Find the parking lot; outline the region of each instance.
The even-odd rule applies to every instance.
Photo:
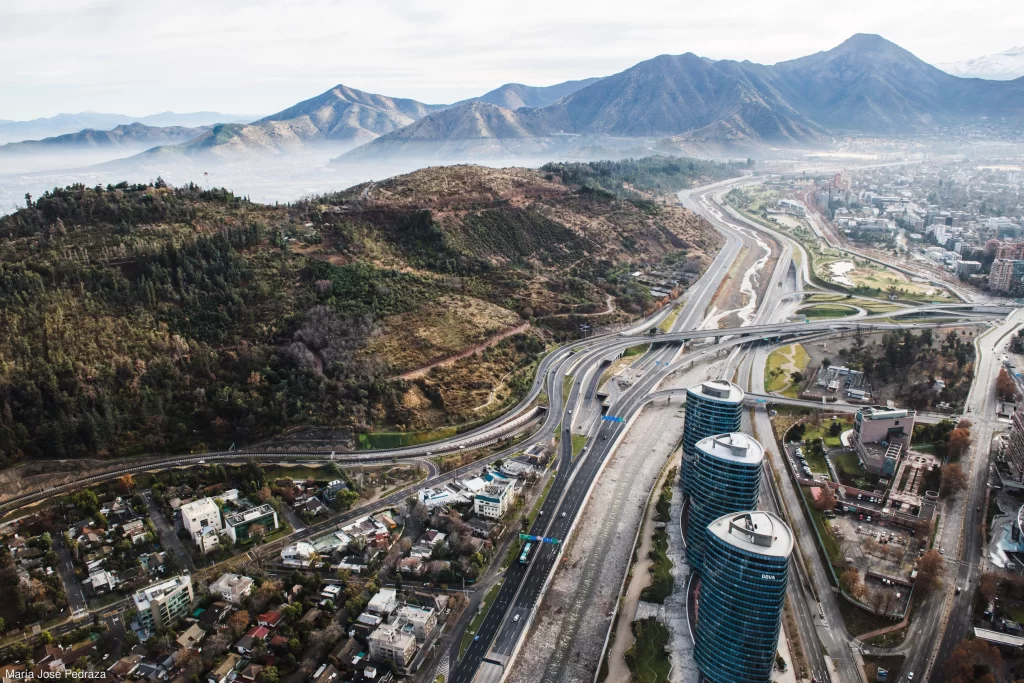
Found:
[[[844,553],[847,565],[856,567],[867,590],[865,601],[870,605],[886,612],[902,612],[909,598],[910,588],[910,577],[916,560],[923,547],[922,541],[901,527],[884,526],[876,516],[864,513],[839,513],[830,522]]]

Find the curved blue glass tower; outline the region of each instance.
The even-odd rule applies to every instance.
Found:
[[[782,519],[770,512],[742,512],[722,516],[709,525],[698,597],[694,656],[701,673],[712,683],[766,683],[770,681],[779,639],[793,540],[792,532]]]
[[[689,519],[686,531],[687,557],[692,566],[698,570],[702,568],[703,554],[708,524],[726,514],[757,509],[764,450],[759,442],[746,434],[736,432],[708,437],[697,442],[691,472]]]
[[[687,389],[685,416],[682,444],[683,454],[681,466],[681,482],[684,494],[691,494],[692,463],[697,442],[710,436],[738,432],[740,427],[744,393],[737,385],[725,380],[709,380]]]

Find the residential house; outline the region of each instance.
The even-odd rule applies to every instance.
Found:
[[[240,656],[230,652],[222,663],[209,672],[208,677],[208,683],[231,683],[235,678],[235,668],[241,660]]]
[[[217,601],[204,610],[199,618],[199,624],[203,629],[208,631],[212,629],[223,620],[230,610],[229,604],[222,601]]]
[[[264,626],[254,626],[236,642],[234,648],[237,653],[244,655],[250,655],[258,642],[264,642],[268,637],[270,632],[268,628]]]
[[[314,517],[329,512],[329,508],[318,498],[310,497],[305,502],[300,504],[300,507],[306,512],[311,513]]]
[[[251,593],[254,581],[250,577],[229,573],[225,573],[209,586],[209,592],[232,604],[237,605],[241,604],[242,600]]]
[[[341,683],[341,672],[336,669],[332,664],[322,664],[314,673],[311,679],[312,683]]]
[[[183,649],[191,649],[202,640],[206,633],[198,624],[192,624],[190,627],[180,634],[176,640],[177,645]]]
[[[250,683],[254,683],[256,679],[264,668],[262,665],[250,663],[249,665],[242,669],[239,675],[240,678]]]
[[[345,670],[357,665],[365,655],[362,644],[354,638],[344,638],[336,645],[329,655],[330,662],[340,669]]]
[[[270,629],[275,628],[280,624],[283,619],[281,612],[274,610],[259,615],[256,622],[261,626],[266,627]]]
[[[286,654],[289,650],[289,639],[285,636],[281,634],[275,634],[268,643],[268,647],[277,654]]]
[[[122,525],[121,528],[124,537],[129,539],[134,544],[138,544],[145,541],[148,534],[148,530],[141,519],[134,519]]]
[[[313,546],[307,542],[301,541],[284,548],[281,552],[281,561],[283,565],[290,567],[299,567],[304,568],[309,567],[313,564],[317,557],[317,553]]]
[[[396,589],[382,588],[369,600],[366,607],[366,611],[381,616],[386,616],[392,613],[397,606],[397,593]]]
[[[112,666],[106,672],[116,678],[124,679],[128,678],[134,674],[138,667],[144,661],[144,656],[136,653],[129,653],[121,658]]]
[[[298,620],[297,624],[313,624],[325,613],[317,608],[311,609]]]
[[[404,574],[409,574],[413,576],[420,576],[424,570],[424,564],[422,558],[418,557],[403,558],[399,563],[399,571]]]

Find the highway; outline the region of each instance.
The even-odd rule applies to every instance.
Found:
[[[861,677],[825,568],[820,564],[811,527],[800,507],[799,494],[780,460],[765,402],[823,407],[818,403],[769,395],[764,390],[764,359],[773,343],[858,330],[873,331],[1001,322],[978,342],[979,368],[968,404],[978,418],[976,443],[990,435],[995,421],[992,391],[995,349],[1019,318],[1011,307],[967,303],[912,306],[888,313],[812,322],[785,322],[800,304],[800,294],[810,292],[809,258],[800,245],[782,234],[749,221],[721,205],[721,196],[733,186],[752,181],[743,177],[680,193],[680,203],[706,217],[725,239],[721,250],[699,280],[677,301],[623,331],[595,336],[553,349],[540,360],[533,385],[517,406],[496,420],[446,440],[415,447],[355,452],[276,452],[265,450],[216,452],[159,459],[120,468],[49,489],[12,498],[0,505],[0,511],[29,505],[49,497],[131,473],[216,462],[329,460],[342,464],[373,464],[400,460],[422,464],[429,474],[425,480],[387,495],[370,506],[316,523],[259,549],[260,554],[276,553],[284,544],[315,537],[352,518],[399,504],[417,488],[434,487],[535,444],[558,442],[552,486],[528,533],[555,541],[535,544],[526,564],[513,562],[504,573],[504,582],[464,657],[455,665],[459,637],[453,637],[453,668],[449,680],[459,683],[497,681],[507,671],[525,637],[551,577],[601,471],[636,415],[651,401],[681,399],[682,390],[658,388],[675,370],[727,358],[728,377],[744,385],[754,403],[746,422],[770,452],[774,470],[766,464],[761,503],[791,521],[800,549],[790,576],[790,600],[800,641],[812,675],[820,681],[830,680],[824,655],[836,662],[842,683],[860,683]],[[961,561],[947,583],[947,594],[928,602],[915,626],[914,641],[936,646],[914,648],[911,662],[922,674],[939,655],[944,658],[964,633],[983,541],[978,535],[987,469],[987,457],[973,456],[970,491],[943,516],[943,524]],[[777,242],[777,259],[764,288],[764,300],[747,301],[749,326],[705,329],[709,310],[734,264],[743,260],[744,250],[764,245],[764,238]],[[615,393],[606,414],[596,393],[599,378],[609,359],[634,346],[651,343],[650,348],[632,364],[633,385]],[[431,456],[484,446],[498,448],[487,457],[451,472],[439,474]],[[677,306],[682,308],[668,333],[649,334]],[[575,460],[572,455],[572,433],[588,435],[588,447]],[[841,402],[825,404],[827,410],[855,411],[857,406]],[[959,597],[952,595],[952,585],[973,585]],[[559,680],[557,661],[543,678]],[[949,416],[922,413],[922,421],[936,421]],[[954,542],[961,529],[968,531],[962,548]],[[535,405],[542,392],[547,395],[547,410]],[[915,316],[913,323],[895,322],[901,316]],[[567,397],[563,393],[567,376],[573,377]],[[515,446],[505,440],[526,434]],[[793,262],[794,253],[801,254],[801,268]],[[949,622],[940,643],[938,629]]]
[[[561,553],[561,545],[568,537],[607,457],[626,430],[629,419],[650,400],[648,393],[669,371],[669,364],[679,351],[679,344],[659,344],[637,362],[638,366],[662,368],[645,374],[607,413],[625,422],[595,421],[587,450],[574,461],[572,457],[571,428],[574,408],[578,419],[583,402],[597,403],[596,397],[588,399],[580,393],[586,382],[585,374],[575,377],[562,415],[556,478],[528,534],[556,540],[560,543],[536,543],[527,564],[513,563],[506,572],[504,582],[465,655],[451,675],[452,683],[468,683],[474,680],[499,680],[514,656]],[[743,243],[735,233],[723,231],[725,245],[699,282],[690,288],[682,310],[673,325],[672,331],[695,328],[703,319],[703,314],[740,251]],[[589,367],[608,355],[609,351],[622,350],[638,343],[669,341],[673,333],[650,338],[607,341],[570,366]],[[561,374],[549,382],[549,406],[561,405]],[[686,359],[691,362],[699,360],[706,352],[689,353]],[[635,328],[629,332],[642,332],[644,328]]]

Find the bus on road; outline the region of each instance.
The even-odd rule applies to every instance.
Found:
[[[519,562],[522,564],[526,564],[528,561],[529,555],[532,548],[532,543],[527,542],[523,548],[521,555],[520,553]]]

